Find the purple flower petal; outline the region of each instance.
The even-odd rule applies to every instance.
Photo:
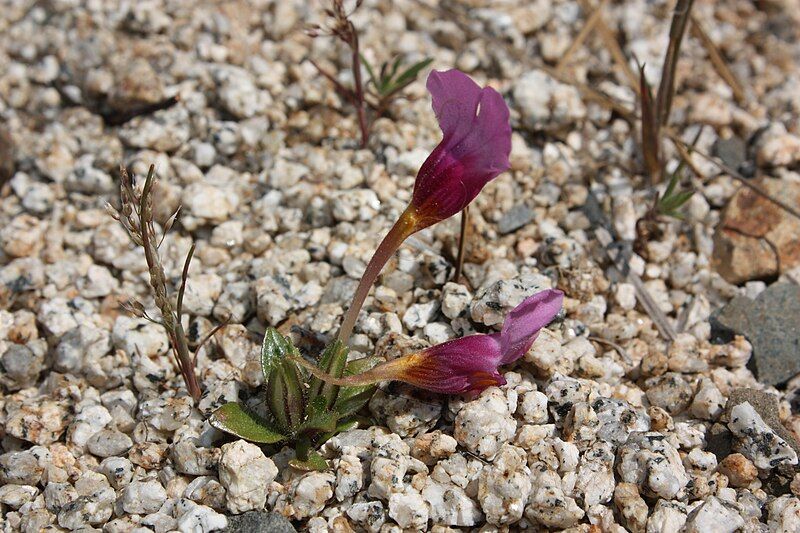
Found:
[[[502,355],[500,350],[499,335],[474,335],[449,341],[426,349],[411,356],[415,358],[396,379],[436,392],[454,394],[474,390],[478,384],[485,388],[489,382],[496,383],[505,382],[496,370]]]
[[[510,166],[508,161],[511,145],[511,129],[509,123],[509,110],[501,95],[491,88],[481,88],[465,74],[456,69],[443,72],[433,71],[429,76],[427,86],[432,96],[433,106],[443,134],[443,139],[423,164],[418,174],[413,195],[412,204],[421,216],[420,228],[450,217],[461,210],[472,201],[486,184]]]
[[[535,294],[527,298],[511,311],[505,320],[500,336],[501,351],[503,355],[500,364],[507,364],[521,358],[530,348],[537,337],[540,330],[552,321],[561,309],[563,300],[563,293],[558,290],[548,289]]]

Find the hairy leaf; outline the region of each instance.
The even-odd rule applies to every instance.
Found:
[[[273,444],[283,441],[288,438],[272,427],[269,422],[235,402],[229,402],[214,411],[209,418],[209,423],[215,428],[243,439],[254,442],[266,444]]]
[[[304,411],[304,397],[297,367],[291,360],[283,359],[272,371],[267,391],[267,399],[270,410],[284,431],[291,431],[302,423]]]
[[[294,468],[303,471],[319,471],[326,470],[328,467],[327,461],[316,451],[310,451],[306,460],[294,459],[289,460],[289,465]]]
[[[318,364],[319,368],[328,374],[337,378],[342,376],[347,362],[348,349],[344,344],[337,340],[326,348],[321,356]],[[309,399],[313,400],[319,396],[325,399],[325,407],[331,407],[336,399],[339,388],[338,386],[326,382],[316,377],[312,377],[309,383]]]
[[[367,386],[347,387],[340,388],[336,401],[333,408],[343,418],[347,417],[361,409],[372,397],[376,389],[376,385],[365,385]],[[344,375],[353,375],[362,373],[372,368],[384,360],[377,357],[366,357],[349,362],[345,369]]]
[[[297,434],[311,434],[331,432],[335,430],[337,422],[339,418],[339,414],[334,411],[312,409],[303,423],[299,425],[296,431]]]
[[[296,351],[289,340],[282,335],[274,328],[268,328],[265,334],[262,345],[261,363],[265,386],[267,385],[272,371],[285,356]]]

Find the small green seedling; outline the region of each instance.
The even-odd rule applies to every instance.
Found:
[[[214,411],[209,420],[213,427],[249,441],[264,444],[292,443],[295,447],[296,457],[290,462],[291,466],[303,470],[322,470],[328,467],[323,457],[313,449],[339,432],[356,427],[358,423],[356,413],[370,400],[376,386],[340,387],[310,376],[290,358],[300,356],[297,347],[272,327],[266,331],[262,347],[261,364],[265,382],[265,398],[269,413],[264,417],[238,402],[229,402]],[[340,342],[336,341],[327,347],[320,357],[317,366],[329,374],[336,377],[364,372],[380,362],[379,358],[369,357],[347,362],[348,349]]]
[[[372,86],[379,102],[378,107],[384,107],[384,101],[386,104],[395,96],[409,85],[415,81],[420,72],[433,62],[433,58],[427,58],[416,63],[410,66],[398,74],[398,72],[403,64],[403,56],[396,57],[393,62],[384,62],[377,75],[371,65],[362,54],[360,59],[368,73],[370,78],[369,82]]]
[[[682,219],[683,217],[679,210],[684,206],[694,193],[694,190],[689,189],[685,190],[681,190],[677,187],[681,180],[681,176],[682,164],[671,176],[667,187],[663,195],[657,195],[655,209],[657,215],[667,216],[678,219]]]

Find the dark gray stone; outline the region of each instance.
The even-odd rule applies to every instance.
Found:
[[[518,204],[512,208],[502,216],[498,223],[498,231],[502,234],[510,233],[519,229],[532,221],[534,217],[534,211],[525,204]]]
[[[722,461],[726,457],[732,453],[732,447],[733,435],[728,429],[726,425],[719,423],[714,423],[709,429],[706,434],[707,451],[714,453],[718,461]]]
[[[288,519],[277,513],[265,511],[250,511],[239,515],[234,515],[228,516],[228,526],[222,533],[298,533]]]
[[[758,380],[768,385],[778,385],[784,383],[800,372],[800,287],[789,283],[777,283],[770,286],[754,300],[742,296],[734,298],[711,319],[713,336],[719,338],[731,337],[734,333],[744,335],[753,346],[753,354],[750,364]]]
[[[712,153],[723,161],[726,165],[737,171],[741,165],[746,162],[747,156],[747,146],[744,140],[738,137],[734,136],[727,139],[718,139],[714,144],[712,148]]]

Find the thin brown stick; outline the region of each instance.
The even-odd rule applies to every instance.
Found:
[[[218,332],[229,325],[231,324],[227,321],[214,327],[201,341],[197,346],[195,350],[195,354],[193,360],[194,364],[196,364],[198,355],[200,351],[209,340]]]
[[[592,341],[612,347],[625,361],[627,363],[633,365],[633,360],[624,348],[620,345],[614,342],[603,337],[595,336],[589,336],[588,340]]]
[[[601,13],[596,24],[598,34],[604,44],[611,54],[615,62],[625,75],[631,88],[635,90],[638,86],[638,78],[631,67],[625,55],[616,38],[615,33],[605,22]],[[592,9],[588,0],[579,0],[582,9],[586,12],[590,12]]]
[[[602,0],[598,6],[589,16],[580,31],[555,67],[556,71],[560,72],[565,68],[573,54],[582,46],[587,37],[591,34],[601,17],[603,11],[609,0]]]
[[[690,151],[696,151],[694,148],[701,133],[702,133],[702,129],[700,129],[693,142],[688,149],[683,145],[678,143],[673,143],[679,156],[684,163],[692,172],[695,176],[701,180],[705,179],[705,177],[701,171],[697,167],[692,160]]]
[[[669,36],[669,42],[662,69],[661,78],[656,99],[657,117],[661,126],[667,126],[675,89],[675,76],[680,49],[694,0],[677,0],[673,15]]]
[[[660,125],[657,119],[655,104],[653,100],[651,89],[646,79],[644,66],[639,66],[640,74],[640,81],[639,94],[641,125],[641,146],[644,164],[650,186],[660,183],[663,170],[661,151],[661,143]]]
[[[735,100],[740,104],[746,103],[747,99],[744,89],[734,74],[728,66],[721,52],[704,28],[701,22],[693,15],[691,17],[693,35],[700,40],[706,50],[712,64],[719,76],[728,84],[732,91]]]
[[[453,278],[454,283],[458,283],[462,275],[468,229],[468,225],[469,207],[467,206],[461,211],[461,219],[460,232],[456,262],[456,266]]]
[[[333,75],[324,69],[313,59],[309,59],[310,62],[317,70],[321,74],[333,84],[336,90],[352,104],[355,105],[356,100],[355,93],[350,89],[341,84]]]
[[[177,298],[176,313],[179,318],[182,316],[183,301],[188,279],[188,273],[191,261],[195,251],[196,246],[193,242],[185,260],[181,278],[181,284],[179,288]]]
[[[737,171],[724,164],[721,160],[697,149],[693,149],[678,137],[677,134],[670,130],[666,130],[669,137],[676,145],[682,145],[688,152],[697,154],[704,159],[713,163],[723,172],[739,182],[744,186],[751,189],[757,194],[772,202],[800,220],[800,211],[794,208],[782,201],[772,196],[757,185],[743,176]]]

